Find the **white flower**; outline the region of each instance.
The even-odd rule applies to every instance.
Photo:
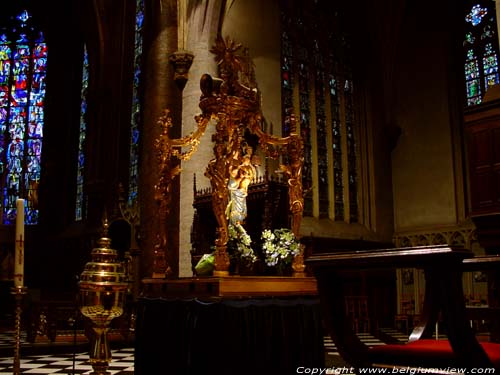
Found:
[[[292,263],[293,259],[300,251],[300,245],[298,241],[290,230],[284,228],[282,229],[275,229],[273,232],[267,229],[263,231],[261,238],[263,240],[262,247],[266,265],[270,267],[274,267],[280,265],[289,265]]]

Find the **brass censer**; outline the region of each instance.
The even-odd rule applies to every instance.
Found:
[[[108,236],[108,223],[105,218],[103,225],[104,229],[103,237],[98,240],[98,246],[91,251],[92,260],[86,264],[80,278],[79,286],[80,312],[91,321],[93,334],[90,350],[90,361],[94,371],[90,374],[97,375],[108,375],[107,369],[111,358],[111,354],[107,339],[107,335],[112,320],[122,315],[127,287],[126,276],[123,264],[117,260],[117,251],[111,248],[111,240]]]

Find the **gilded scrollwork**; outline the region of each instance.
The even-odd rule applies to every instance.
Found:
[[[154,144],[159,172],[158,183],[154,186],[155,196],[155,200],[158,205],[158,219],[159,227],[154,252],[154,256],[153,275],[163,275],[169,272],[168,262],[165,258],[167,247],[167,219],[169,212],[171,200],[171,185],[174,178],[181,172],[180,160],[189,160],[199,145],[201,136],[203,135],[210,120],[210,117],[199,115],[195,117],[197,124],[197,129],[185,137],[179,138],[170,138],[169,131],[173,124],[172,118],[168,108],[159,119],[158,124],[160,128],[160,134]],[[187,147],[190,147],[186,152],[182,149]]]
[[[204,174],[209,178],[212,190],[212,205],[217,224],[217,237],[215,243],[215,275],[227,275],[229,267],[229,258],[227,253],[228,227],[230,220],[240,223],[246,216],[244,201],[231,203],[231,199],[244,199],[246,186],[256,174],[252,162],[253,149],[245,142],[245,135],[249,133],[257,136],[260,145],[267,156],[275,159],[282,157],[281,171],[287,179],[289,191],[289,206],[292,219],[292,230],[298,238],[303,209],[302,173],[303,157],[303,144],[299,134],[295,132],[294,119],[291,133],[285,138],[266,133],[263,129],[263,119],[260,106],[260,97],[253,72],[253,65],[246,49],[228,38],[218,38],[215,45],[211,50],[219,66],[220,78],[214,78],[208,74],[204,74],[200,81],[201,96],[199,105],[203,113],[195,118],[198,125],[197,130],[188,136],[172,140],[168,135],[172,122],[168,110],[160,119],[161,133],[155,144],[160,172],[158,183],[155,187],[155,198],[160,206],[160,220],[161,228],[159,242],[161,248],[166,248],[166,221],[170,199],[171,182],[180,172],[179,161],[188,160],[196,150],[200,139],[211,119],[215,120],[215,132],[212,137],[214,157],[209,161]],[[293,267],[296,272],[304,272],[302,251],[297,257]],[[231,188],[236,195],[230,196]],[[186,147],[190,147],[186,152],[182,149]],[[230,212],[236,208],[241,211]]]
[[[285,137],[279,137],[265,133],[262,129],[261,123],[262,119],[261,116],[255,116],[250,123],[250,130],[259,137],[259,143],[267,156],[276,159],[283,155],[285,162],[280,165],[280,169],[285,175],[289,190],[289,208],[292,215],[292,230],[297,238],[300,238],[300,225],[302,218],[304,203],[304,194],[302,182],[303,152],[304,147],[303,142],[300,136],[296,131],[296,123],[294,115],[291,115],[290,121],[291,125],[291,132],[289,136]]]

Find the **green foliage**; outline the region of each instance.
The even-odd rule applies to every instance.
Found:
[[[248,266],[252,264],[257,261],[257,257],[254,252],[251,246],[251,238],[240,224],[230,225],[229,224],[228,229],[229,238],[227,246],[227,251],[229,255],[232,262],[237,263]]]

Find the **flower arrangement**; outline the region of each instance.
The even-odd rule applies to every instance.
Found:
[[[230,224],[228,227],[228,232],[229,238],[228,242],[227,247],[228,252],[233,263],[237,263],[245,267],[250,267],[257,261],[257,257],[251,247],[251,238],[245,230],[239,223],[234,225]]]
[[[294,257],[300,253],[300,244],[298,240],[290,229],[283,228],[281,229],[276,229],[272,231],[268,229],[264,230],[261,237],[262,241],[262,250],[266,266],[277,269],[282,271],[288,268],[291,270],[291,267]]]

